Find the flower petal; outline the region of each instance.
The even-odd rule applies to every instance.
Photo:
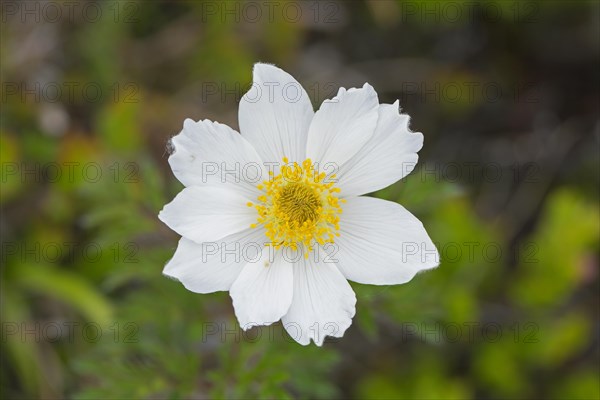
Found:
[[[379,199],[367,197],[348,198],[340,222],[340,235],[335,241],[339,251],[335,256],[340,270],[347,279],[360,283],[380,285],[397,284],[408,282],[420,271],[436,267],[439,263],[439,254],[420,221],[399,204]]]
[[[320,347],[323,342],[325,336],[342,337],[344,333],[351,324],[355,311],[356,297],[351,287],[333,262],[327,262],[323,260],[316,261],[312,254],[307,258],[293,264],[294,284],[292,304],[287,313],[282,319],[283,325],[292,338],[302,345],[308,345],[311,339]]]
[[[174,147],[174,152],[169,158],[169,162],[176,177],[186,186],[195,186],[221,184],[227,182],[237,184],[246,192],[254,198],[257,192],[256,185],[268,177],[265,167],[260,157],[252,145],[237,132],[225,125],[207,120],[195,122],[190,119],[185,119],[183,130],[170,140]]]
[[[292,161],[304,161],[307,134],[314,113],[310,99],[300,84],[290,74],[272,65],[259,63],[254,66],[252,88],[241,99],[239,107],[239,123],[241,133],[257,150],[262,159],[267,162],[280,162],[285,155]]]
[[[314,162],[331,165],[336,169],[340,167],[360,150],[373,134],[376,126],[378,115],[378,95],[370,85],[366,84],[362,88],[340,89],[337,96],[330,100],[325,100],[315,115],[309,129],[306,155]]]
[[[379,107],[379,116],[373,137],[361,148],[359,152],[340,168],[338,175],[338,185],[342,190],[342,196],[357,196],[384,188],[403,178],[413,170],[418,160],[417,152],[423,147],[423,135],[417,132],[413,133],[409,129],[409,116],[405,114],[400,114],[398,102],[391,105],[382,103]]]
[[[218,241],[199,244],[185,238],[181,238],[174,256],[167,264],[163,272],[167,276],[177,279],[189,290],[198,293],[208,293],[229,290],[234,282],[249,259],[253,259],[264,247],[265,235],[264,230],[258,228],[254,229],[248,229],[226,237]]]
[[[281,251],[273,252],[271,247],[264,247],[259,259],[248,262],[243,268],[241,273],[230,289],[230,295],[233,301],[235,312],[241,327],[245,330],[258,325],[269,325],[279,320],[288,310],[292,301],[293,279],[292,264],[283,257]]]
[[[198,243],[219,240],[229,235],[246,229],[255,222],[257,217],[255,209],[246,205],[251,200],[236,186],[229,184],[225,184],[217,186],[193,186],[185,188],[178,194],[172,202],[164,206],[159,215],[159,219],[179,234]]]

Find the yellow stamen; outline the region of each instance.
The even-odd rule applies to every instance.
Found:
[[[334,187],[334,182],[324,183],[327,174],[315,171],[311,160],[307,159],[300,164],[296,162],[289,165],[289,160],[285,157],[280,172],[276,177],[271,174],[268,180],[256,187],[263,192],[258,198],[258,203],[254,205],[258,214],[257,223],[250,226],[253,228],[261,224],[265,227],[267,236],[276,249],[285,246],[297,250],[299,245],[306,247],[305,258],[312,250],[315,242],[321,244],[334,243],[334,237],[339,236],[339,215],[342,211],[341,204],[344,200],[338,198],[336,194],[340,193],[340,189]]]

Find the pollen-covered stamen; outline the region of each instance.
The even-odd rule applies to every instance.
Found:
[[[340,204],[344,202],[335,195],[341,191],[334,187],[334,182],[325,183],[326,174],[317,172],[310,159],[305,160],[301,165],[297,163],[289,164],[286,157],[280,173],[259,185],[258,189],[265,193],[258,197],[258,204],[248,203],[248,206],[254,206],[258,212],[257,224],[250,225],[255,228],[259,223],[265,226],[267,236],[275,248],[286,246],[297,250],[299,243],[306,247],[305,257],[316,242],[320,244],[333,243],[335,236],[339,236],[339,215],[342,211]]]
[[[305,223],[310,223],[318,219],[321,202],[318,195],[314,189],[307,185],[300,183],[290,183],[283,187],[275,205],[282,215],[281,216],[292,225],[301,226]]]

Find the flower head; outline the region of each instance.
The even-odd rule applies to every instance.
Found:
[[[229,290],[236,315],[243,329],[258,325],[268,325],[280,320],[290,335],[301,344],[322,344],[325,336],[341,337],[350,325],[355,312],[356,297],[347,280],[368,284],[387,285],[409,282],[419,271],[437,267],[439,255],[420,221],[399,204],[362,195],[384,188],[404,177],[414,169],[424,136],[408,130],[409,116],[399,113],[399,104],[379,104],[376,92],[368,83],[357,89],[340,89],[336,97],[326,101],[314,112],[308,95],[298,82],[283,70],[269,64],[255,64],[253,85],[240,102],[239,113],[240,134],[225,125],[207,120],[198,121],[186,120],[182,132],[172,139],[174,152],[169,159],[173,172],[186,187],[158,214],[161,220],[182,236],[174,256],[165,267],[165,275],[175,278],[191,291],[202,293]]]

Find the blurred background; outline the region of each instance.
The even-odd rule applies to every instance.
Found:
[[[573,1],[345,1],[238,2],[228,1],[92,1],[2,1],[1,22],[2,115],[1,120],[1,398],[147,399],[152,398],[300,398],[437,399],[506,398],[599,399],[599,169],[600,3]],[[216,120],[237,128],[237,103],[250,84],[253,62],[272,62],[294,75],[306,88],[316,107],[342,87],[373,85],[384,103],[399,99],[402,110],[412,116],[411,128],[426,135],[419,166],[407,179],[372,195],[401,203],[422,220],[441,253],[441,266],[397,287],[353,285],[358,298],[355,322],[341,340],[327,340],[322,348],[300,346],[286,336],[280,324],[243,333],[237,325],[228,293],[199,295],[162,276],[161,270],[176,248],[178,236],[157,220],[157,212],[183,188],[169,169],[167,141],[181,130],[184,118]]]

